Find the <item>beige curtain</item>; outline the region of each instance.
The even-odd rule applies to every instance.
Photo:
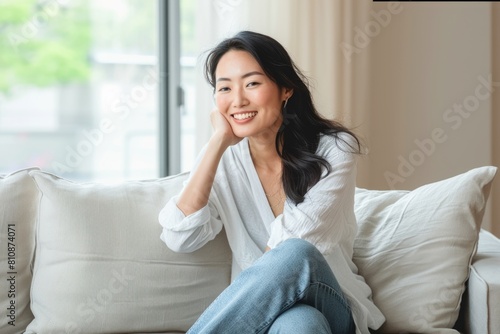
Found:
[[[197,21],[198,42],[201,51],[207,50],[223,38],[228,37],[241,30],[251,30],[270,35],[284,45],[296,63],[310,79],[314,101],[319,111],[328,118],[334,118],[353,128],[363,137],[367,137],[368,110],[369,54],[368,45],[355,40],[357,31],[370,19],[371,0],[271,0],[198,0]],[[204,81],[200,80],[197,89],[197,109],[201,116],[197,118],[198,149],[203,146],[210,134],[208,114],[213,104],[210,90]],[[365,174],[361,169],[358,176],[363,180]]]

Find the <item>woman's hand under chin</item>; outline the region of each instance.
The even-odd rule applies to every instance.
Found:
[[[230,124],[224,116],[220,112],[218,109],[213,109],[210,115],[212,125],[214,132],[213,136],[219,136],[219,137],[225,145],[230,146],[234,145],[241,141],[244,138],[237,137],[234,133]]]

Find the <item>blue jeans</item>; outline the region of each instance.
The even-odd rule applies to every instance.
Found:
[[[316,334],[329,333],[355,334],[355,328],[349,304],[329,266],[323,256],[312,244],[300,239],[290,239],[283,242],[274,249],[265,254],[249,268],[243,271],[217,298],[205,311],[191,328],[187,334],[234,334],[267,333],[271,334],[286,333]]]

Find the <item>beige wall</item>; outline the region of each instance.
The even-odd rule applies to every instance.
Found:
[[[489,3],[402,3],[403,9],[371,42],[369,47],[370,57],[370,114],[368,122],[368,142],[371,154],[361,162],[362,177],[359,181],[360,186],[376,189],[413,189],[423,184],[452,176],[482,165],[500,165],[498,144],[499,118],[493,110],[499,107],[499,92],[491,96],[483,82],[494,74],[493,80],[500,81],[499,64],[492,59],[500,59],[499,44],[500,6]],[[500,177],[499,173],[483,226],[500,235]],[[387,7],[387,3],[374,3],[373,10],[380,11]],[[497,31],[493,34],[493,21]]]
[[[492,63],[493,77],[495,82],[500,82],[500,3],[496,3],[492,5],[492,43],[493,47],[492,58],[494,60]],[[500,167],[500,88],[493,94],[492,107],[492,120],[491,125],[493,140],[493,149],[492,153],[494,165]],[[492,192],[491,204],[493,209],[492,212],[492,232],[498,236],[500,236],[500,172],[499,172],[495,183]]]

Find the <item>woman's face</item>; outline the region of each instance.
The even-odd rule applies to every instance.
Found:
[[[231,126],[235,135],[239,137],[252,137],[271,134],[275,136],[282,122],[281,110],[283,102],[291,95],[289,90],[279,88],[264,72],[258,63],[249,52],[238,50],[230,50],[222,56],[216,68],[215,102],[218,109],[225,117]]]

